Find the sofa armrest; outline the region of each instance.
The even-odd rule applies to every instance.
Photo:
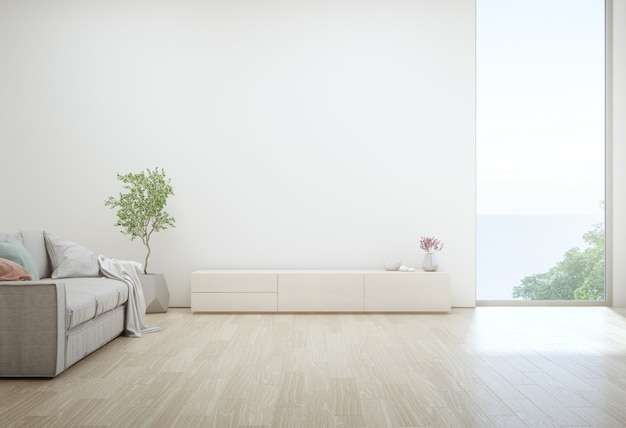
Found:
[[[53,280],[0,282],[0,377],[53,377],[65,370],[66,308],[65,283]]]

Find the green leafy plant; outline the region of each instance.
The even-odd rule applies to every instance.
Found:
[[[603,224],[598,224],[582,236],[588,247],[583,250],[572,248],[565,253],[564,258],[547,272],[528,276],[522,279],[521,284],[513,288],[512,297],[530,300],[602,300],[606,297],[604,288],[605,280],[605,237]]]
[[[148,169],[137,174],[129,173],[125,175],[117,174],[117,178],[121,181],[126,192],[120,193],[117,199],[111,196],[105,201],[105,205],[117,210],[118,221],[114,225],[122,228],[122,233],[129,236],[131,241],[139,237],[147,249],[143,272],[147,274],[148,260],[151,253],[150,240],[152,233],[175,226],[175,219],[164,210],[168,197],[173,195],[173,189],[163,169],[156,168],[152,170]]]

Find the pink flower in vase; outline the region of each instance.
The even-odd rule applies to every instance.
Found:
[[[440,240],[434,237],[420,237],[420,248],[428,253],[431,253],[435,251],[442,251],[444,244]]]

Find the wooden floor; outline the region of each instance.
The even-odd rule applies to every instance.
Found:
[[[0,427],[52,427],[106,426],[117,427],[329,427],[333,426],[366,427],[626,427],[626,310],[599,307],[577,308],[482,307],[475,309],[456,309],[450,314],[258,314],[236,315],[191,314],[188,309],[170,309],[169,313],[147,315],[147,325],[163,327],[162,331],[136,339],[120,337],[54,379],[0,379]]]

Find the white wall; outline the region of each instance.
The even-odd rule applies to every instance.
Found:
[[[115,214],[103,205],[103,200],[120,189],[114,175],[159,165],[166,168],[177,191],[169,207],[179,226],[154,236],[153,270],[166,272],[174,306],[189,305],[189,272],[197,268],[246,267],[378,268],[384,259],[399,259],[418,266],[421,254],[416,245],[420,235],[437,235],[447,243],[440,257],[441,268],[453,273],[453,305],[474,305],[474,2],[461,0],[337,2],[305,0],[236,3],[227,1],[95,2],[42,1],[0,2],[0,131],[2,196],[0,228],[42,227],[112,257],[143,259],[143,249],[138,242],[131,243],[114,228]],[[619,237],[626,236],[626,120],[626,0],[613,0],[613,231],[613,304],[626,307],[626,242]]]
[[[613,157],[612,162],[613,177],[612,181],[613,193],[613,268],[612,272],[613,300],[613,306],[626,306],[626,257],[626,129],[626,0],[613,0],[613,35],[612,39],[613,45],[613,93],[612,100],[613,108],[612,121],[613,125],[612,134],[613,145],[612,150]]]
[[[0,228],[42,227],[109,257],[143,259],[141,243],[131,242],[114,227],[115,215],[102,201],[121,190],[114,174],[140,171],[147,167],[164,167],[177,193],[168,204],[178,226],[153,236],[152,271],[165,272],[172,295],[172,306],[189,306],[189,273],[198,268],[382,268],[383,261],[394,259],[413,266],[421,264],[420,235],[436,235],[447,245],[439,257],[440,269],[453,273],[453,306],[471,306],[475,304],[474,0],[371,0],[367,1],[281,0],[236,2],[220,0],[98,2],[41,0],[0,3],[0,131],[3,191]]]

